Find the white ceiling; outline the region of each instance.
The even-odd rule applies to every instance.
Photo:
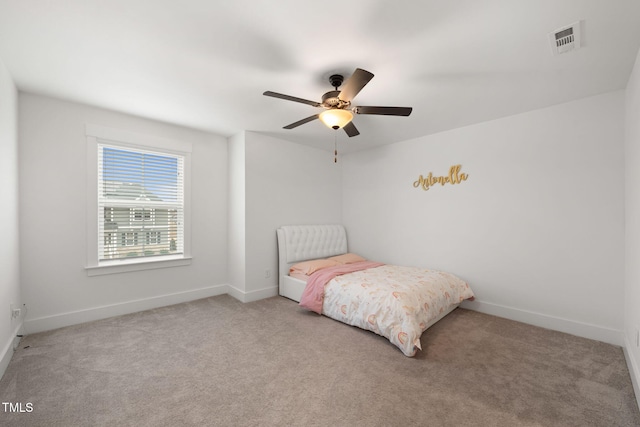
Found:
[[[640,0],[352,0],[336,2],[297,0],[180,0],[0,0],[0,60],[5,64],[20,90],[57,97],[230,136],[246,129],[332,151],[335,133],[317,120],[289,131],[281,127],[319,112],[311,106],[263,96],[265,89],[316,101],[329,89],[328,75],[338,72],[348,75],[358,66],[376,75],[355,99],[354,105],[413,106],[411,117],[355,116],[354,123],[362,134],[350,139],[340,130],[337,139],[343,151],[359,150],[523,112],[625,87],[640,45]],[[569,54],[552,56],[548,33],[582,19],[582,48]]]

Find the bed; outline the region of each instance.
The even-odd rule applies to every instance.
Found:
[[[342,225],[290,225],[277,228],[279,263],[279,295],[300,303],[303,307],[344,323],[365,329],[387,338],[407,356],[412,357],[421,349],[420,338],[424,331],[451,312],[465,299],[473,299],[474,295],[467,283],[451,273],[405,266],[387,265],[364,259],[358,255],[348,252],[346,232]]]

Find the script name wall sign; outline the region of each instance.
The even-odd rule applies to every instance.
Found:
[[[414,181],[413,186],[416,188],[421,188],[427,192],[431,186],[439,183],[443,186],[446,184],[450,184],[455,185],[467,180],[469,175],[461,172],[462,165],[455,165],[450,167],[448,176],[433,176],[433,173],[431,172],[425,177],[422,175],[419,176],[418,180]]]

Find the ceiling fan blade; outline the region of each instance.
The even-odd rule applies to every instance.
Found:
[[[360,134],[358,130],[353,123],[354,122],[349,122],[348,124],[343,127],[344,131],[346,132],[349,137],[353,137],[358,135]]]
[[[409,116],[412,111],[412,107],[390,107],[368,106],[358,106],[352,110],[357,114],[383,115],[402,116]]]
[[[293,123],[282,128],[286,129],[292,129],[299,126],[319,118],[319,114],[315,114],[317,115],[310,116],[306,118]]]
[[[317,102],[304,99],[287,95],[274,92],[270,91],[264,91],[263,95],[282,99],[301,103],[310,105],[316,107],[322,106],[321,105],[321,104]]]
[[[351,101],[374,76],[374,74],[362,69],[357,68],[344,84],[338,98],[344,101]]]

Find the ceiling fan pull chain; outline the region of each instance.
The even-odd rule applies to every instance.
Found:
[[[334,133],[334,163],[337,163],[337,130],[335,130]]]

